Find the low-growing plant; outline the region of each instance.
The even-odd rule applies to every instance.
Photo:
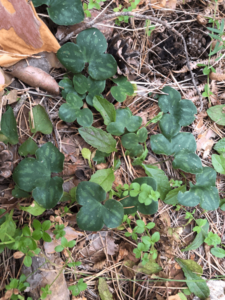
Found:
[[[28,287],[31,285],[27,282],[26,281],[27,278],[26,277],[24,274],[22,274],[19,279],[14,278],[10,278],[10,283],[7,285],[5,287],[7,291],[12,291],[12,294],[10,298],[11,300],[15,300],[19,299],[20,300],[24,300],[25,298],[19,294],[22,292]],[[32,298],[28,297],[27,300],[32,300]]]
[[[52,144],[49,142],[45,144],[35,152],[36,158],[37,159],[29,157],[21,161],[15,169],[13,175],[13,179],[17,186],[23,191],[28,192],[32,192],[32,196],[38,204],[45,208],[53,208],[61,198],[63,194],[63,187],[62,189],[63,179],[60,177],[51,177],[51,173],[60,173],[63,169],[64,155]]]
[[[221,174],[225,175],[225,138],[223,138],[214,146],[214,150],[215,150],[221,155],[213,154],[212,157],[212,164],[216,171]]]

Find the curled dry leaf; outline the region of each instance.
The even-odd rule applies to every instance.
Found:
[[[44,242],[44,247],[46,255],[47,254],[51,254],[55,253],[55,247],[59,245],[61,245],[61,239],[57,239],[59,240],[53,240],[50,242]],[[81,236],[85,235],[81,232],[76,231],[71,227],[67,227],[64,229],[66,233],[65,236],[65,238],[69,241],[75,240],[76,239],[80,236]],[[51,231],[47,231],[47,232],[51,237],[52,238],[54,237],[53,233]]]
[[[24,255],[24,253],[20,251],[18,251],[14,253],[13,256],[15,259],[19,259],[23,257]]]
[[[10,299],[13,293],[13,290],[10,290],[6,291],[6,292],[3,299],[5,300]]]
[[[37,53],[44,51],[52,52],[56,53],[60,46],[55,38],[43,21],[38,17],[31,1],[25,0],[13,0],[9,1],[0,1],[0,44],[1,48],[0,55],[0,66],[10,66],[23,59]]]
[[[0,67],[0,92],[4,90],[8,85],[10,85],[13,80],[12,76],[8,74],[5,73],[7,72],[4,72]]]
[[[215,73],[211,72],[209,76],[210,79],[213,80],[220,81],[224,81],[225,79],[225,74]]]
[[[202,25],[206,25],[208,22],[206,18],[202,15],[198,15],[197,18],[197,22]]]
[[[5,104],[9,105],[14,103],[17,102],[17,90],[11,90],[7,95],[3,96],[2,101],[3,105],[7,105]]]

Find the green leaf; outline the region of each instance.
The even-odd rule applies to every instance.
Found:
[[[86,93],[88,90],[88,81],[87,77],[86,77],[82,74],[77,74],[75,75],[74,75],[73,79],[73,83],[76,91],[78,92],[76,93],[82,94]]]
[[[197,110],[194,104],[190,100],[182,99],[180,93],[174,89],[166,85],[162,90],[165,94],[159,96],[158,104],[161,110],[164,114],[162,118],[159,123],[160,128],[164,136],[170,140],[179,132],[182,126],[186,126],[192,123],[195,119],[194,114],[196,114]]]
[[[83,148],[81,152],[84,159],[87,159],[89,163],[89,167],[92,168],[91,159],[91,151],[87,148]]]
[[[33,138],[29,138],[19,147],[18,152],[21,156],[27,156],[28,154],[33,155],[34,155],[36,151],[38,148],[37,144],[31,139]]]
[[[43,222],[42,225],[42,230],[45,231],[49,230],[51,226],[51,221],[47,220]]]
[[[53,22],[59,25],[66,25],[64,26],[73,25],[82,22],[84,18],[84,14],[82,4],[83,3],[79,0],[32,0],[34,6],[37,7],[43,4],[49,5],[48,6],[47,10],[49,15]]]
[[[134,133],[126,133],[128,134],[124,134],[121,139],[122,144],[125,149],[131,149],[135,146],[134,145],[138,144],[138,136]]]
[[[201,230],[196,236],[193,242],[190,243],[187,247],[182,250],[182,252],[188,251],[190,250],[194,250],[198,248],[203,244],[204,240],[208,233],[209,228],[209,224],[207,221],[206,223],[201,229]]]
[[[73,93],[78,96],[82,99],[86,98],[85,97],[85,93],[84,95],[80,95],[76,92],[74,88],[73,83],[69,78],[65,78],[59,82],[59,86],[62,88],[63,88],[61,92],[64,99],[66,99],[67,94],[72,93]]]
[[[45,242],[51,242],[52,240],[51,236],[47,233],[45,232],[43,232],[43,236],[42,237]]]
[[[186,186],[184,185],[182,186],[169,191],[167,194],[165,200],[164,198],[164,203],[171,205],[175,205],[178,204],[178,193],[180,192],[184,193],[186,190]]]
[[[134,91],[133,85],[128,81],[126,77],[122,76],[121,76],[116,79],[111,79],[113,82],[117,84],[117,86],[112,87],[110,91],[111,91],[112,96],[119,102],[122,102],[126,100],[127,95],[129,95],[129,96],[133,95]]]
[[[185,260],[176,258],[178,259],[176,259],[177,262],[181,267],[187,280],[187,285],[190,291],[195,294],[199,298],[204,300],[205,299],[209,296],[210,292],[205,280],[201,279],[202,278],[192,272],[189,266]],[[193,260],[192,263],[194,262]]]
[[[51,134],[53,129],[53,127],[45,108],[40,105],[38,105],[32,108],[33,117],[34,125],[34,128],[32,123],[30,119],[30,124],[31,132],[34,133],[40,132],[44,134]]]
[[[115,176],[113,171],[110,167],[110,169],[105,169],[99,170],[94,174],[91,177],[90,182],[93,182],[98,184],[107,192],[111,190],[113,182],[115,181]]]
[[[42,232],[39,230],[35,230],[34,232],[33,230],[32,237],[34,240],[40,240],[42,237]]]
[[[22,190],[16,185],[14,189],[12,191],[12,196],[14,196],[16,198],[26,198],[30,197],[30,194]]]
[[[79,128],[79,130],[78,130],[83,139],[89,144],[95,148],[103,152],[110,153],[114,151],[118,151],[116,149],[116,141],[112,136],[111,134],[107,133],[101,129],[90,126],[90,127],[83,128]]]
[[[159,272],[163,269],[155,262],[156,261],[151,259],[144,265],[141,263],[138,264],[138,266],[133,267],[134,271],[138,273],[143,273],[148,275],[160,273]]]
[[[42,226],[41,225],[40,221],[39,221],[35,219],[34,219],[33,223],[33,227],[37,230],[40,230]]]
[[[19,206],[20,210],[26,211],[30,213],[30,214],[34,216],[38,216],[42,214],[45,210],[45,208],[41,207],[35,200],[30,206],[26,207]]]
[[[97,164],[104,163],[106,162],[105,157],[108,157],[109,155],[108,153],[102,152],[98,150],[97,150],[93,159],[93,162],[94,160]]]
[[[95,96],[93,102],[93,104],[95,108],[102,116],[104,120],[104,124],[107,125],[108,125],[112,122],[115,122],[116,120],[116,111],[114,105],[109,102],[109,101],[104,98],[100,96]]]
[[[221,174],[225,175],[225,156],[223,154],[219,155],[213,154],[212,157],[212,164],[216,171]]]
[[[79,33],[76,40],[77,44],[69,43],[64,44],[57,52],[57,56],[61,63],[70,71],[74,73],[80,73],[84,68],[86,63],[89,63],[88,70],[89,75],[95,80],[104,80],[111,77],[116,74],[117,68],[117,64],[113,56],[109,54],[104,53],[107,48],[107,44],[106,40],[104,36],[98,29],[94,28],[90,28]]]
[[[4,216],[0,218],[0,225],[2,225],[6,220],[6,216]],[[4,209],[0,209],[0,215],[4,213],[6,210]]]
[[[36,151],[36,159],[32,158],[27,158],[20,162],[18,166],[15,169],[13,175],[13,179],[19,188],[27,192],[33,192],[33,197],[36,202],[40,205],[45,208],[50,208],[54,207],[61,198],[63,194],[62,183],[63,185],[63,179],[58,177],[51,178],[51,173],[61,172],[63,168],[64,155],[52,144],[49,141]]]
[[[14,116],[13,111],[11,107],[8,107],[6,111],[2,116],[1,123],[1,132],[7,139],[5,142],[9,143],[13,145],[17,144],[18,142],[17,126],[15,117]]]
[[[116,121],[109,124],[106,129],[107,129],[108,132],[114,135],[119,136],[125,133],[125,129],[127,129],[129,133],[130,132],[135,132],[138,130],[142,123],[142,118],[138,116],[133,116],[132,113],[129,108],[124,108],[126,109],[117,109],[116,112]]]
[[[160,199],[163,200],[167,197],[166,196],[171,189],[170,184],[168,178],[165,174],[163,170],[160,169],[156,166],[150,165],[146,165],[142,164],[143,169],[144,167],[145,172],[149,177],[154,178],[157,184],[157,190],[160,194]]]
[[[224,127],[225,123],[225,104],[221,105],[218,105],[211,107],[207,110],[207,113],[211,119],[219,125],[223,125]]]
[[[146,128],[144,127],[140,128],[137,132],[138,141],[139,143],[143,143],[147,140],[148,136],[148,132]]]
[[[204,167],[202,173],[196,175],[196,184],[195,186],[191,184],[191,187],[189,191],[184,193],[180,192],[179,192],[178,196],[178,200],[181,205],[190,206],[190,207],[198,205],[200,202],[200,206],[204,209],[209,210],[214,210],[218,208],[220,200],[218,191],[215,185],[216,179],[216,174],[215,170],[209,167]]]
[[[73,93],[69,93],[66,97],[66,103],[62,105],[61,106],[59,110],[59,116],[63,121],[68,122],[73,122],[77,119],[78,124],[85,127],[87,126],[91,126],[93,122],[93,117],[92,113],[89,108],[79,109],[83,106],[83,102],[79,96]]]
[[[0,239],[2,242],[6,242],[10,240],[9,236],[12,237],[13,237],[16,231],[16,225],[12,218],[13,214],[13,209],[10,213],[5,215],[5,219],[4,223],[1,224],[0,229]]]
[[[32,264],[32,258],[31,257],[26,255],[23,262],[26,267],[30,267]]]
[[[80,182],[77,188],[76,196],[78,203],[83,206],[79,211],[77,215],[77,223],[79,227],[83,230],[97,231],[102,229],[104,224],[111,228],[115,228],[119,226],[122,222],[124,213],[122,204],[121,203],[111,199],[106,202],[104,206],[99,202],[104,201],[106,197],[106,193],[103,188],[99,185],[93,182]]]
[[[219,258],[224,258],[225,256],[225,250],[221,248],[215,247],[216,248],[212,248],[210,252],[215,256]]]
[[[121,201],[119,202],[123,205],[125,212],[125,214],[132,214],[138,211],[144,214],[149,215],[156,213],[158,209],[158,201],[152,201],[152,203],[150,205],[146,206],[145,204],[141,204],[138,200],[138,196],[134,197],[128,196],[130,197],[125,198]],[[147,177],[141,177],[136,179],[131,183],[135,183],[136,182],[140,184],[141,185],[145,183],[146,184],[152,187],[154,191],[157,189],[157,185],[155,179]]]
[[[222,138],[222,139],[218,141],[214,147],[214,151],[215,150],[219,153],[221,153],[219,154],[225,153],[225,138]]]
[[[204,241],[206,243],[211,246],[212,244],[215,248],[218,244],[221,244],[221,239],[218,235],[213,233],[214,232],[209,232],[207,236]]]
[[[64,248],[63,246],[59,245],[55,247],[55,251],[58,252],[62,252]]]
[[[175,155],[175,158],[173,162],[173,167],[176,169],[180,169],[186,172],[194,174],[202,172],[202,166],[200,158],[195,154],[196,148],[196,142],[194,136],[190,133],[180,132],[169,141],[166,137],[161,134],[151,136],[151,145],[152,149],[156,154]]]
[[[105,278],[99,278],[99,282],[98,287],[99,295],[101,299],[102,300],[113,300],[112,294],[110,292],[107,284]]]

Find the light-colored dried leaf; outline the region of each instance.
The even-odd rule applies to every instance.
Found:
[[[210,79],[213,80],[220,81],[224,81],[225,79],[225,74],[215,73],[211,72],[209,76]]]
[[[24,253],[20,251],[18,251],[14,253],[13,256],[15,259],[19,259],[23,257],[24,255]]]
[[[202,15],[198,15],[197,18],[197,22],[201,25],[206,25],[208,22],[206,18]]]

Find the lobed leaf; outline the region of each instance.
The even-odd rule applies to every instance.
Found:
[[[117,84],[117,86],[112,87],[110,91],[112,95],[118,102],[122,102],[126,100],[127,95],[131,96],[132,94],[133,96],[134,90],[133,85],[128,81],[126,77],[122,76],[121,76],[116,79],[111,79],[113,82]]]
[[[88,70],[89,75],[95,80],[104,80],[113,76],[116,72],[117,68],[117,64],[113,56],[109,54],[104,53],[107,48],[107,44],[106,40],[104,36],[98,29],[94,28],[90,28],[79,33],[76,40],[77,44],[69,43],[64,44],[57,52],[57,56],[61,63],[69,70],[74,73],[80,73],[84,68],[86,63],[89,63]]]

